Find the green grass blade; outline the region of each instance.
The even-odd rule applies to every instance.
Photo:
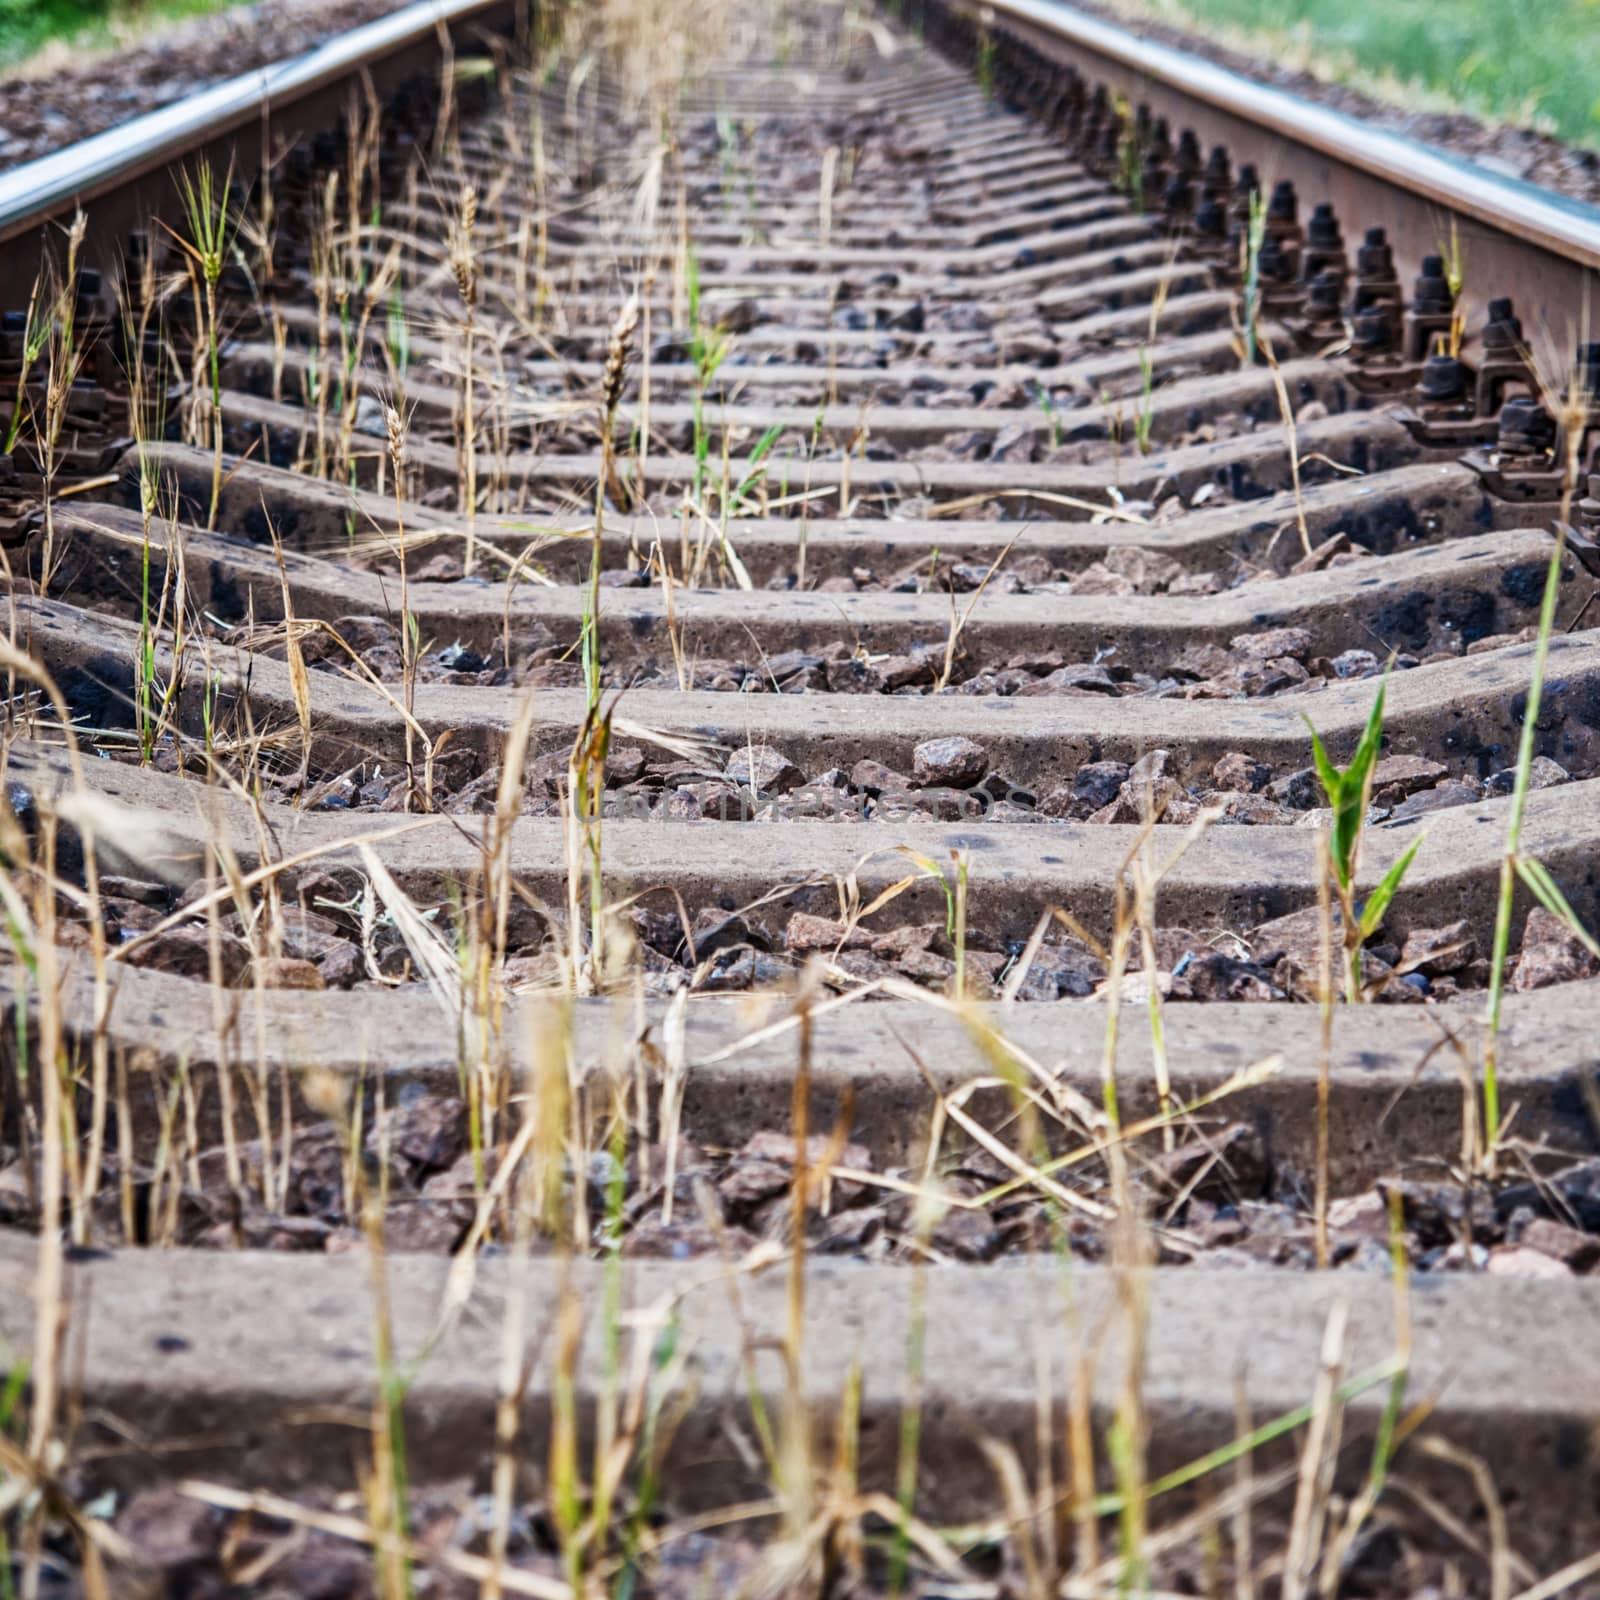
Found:
[[[734,496],[735,503],[742,501],[747,493],[763,475],[764,469],[761,464],[783,431],[782,424],[775,424],[768,428],[750,456],[751,469],[739,485]]]
[[[1354,778],[1364,786],[1375,766],[1381,742],[1383,718],[1388,677],[1387,670],[1380,682],[1368,719],[1346,775]]]
[[[1514,862],[1517,873],[1543,907],[1557,917],[1591,954],[1600,959],[1600,942],[1585,928],[1555,881],[1543,864],[1532,858],[1519,855]]]
[[[1306,722],[1312,741],[1313,762],[1326,798],[1331,807],[1337,808],[1343,784],[1343,774],[1333,766],[1322,741],[1310,719],[1302,712],[1302,720]]]
[[[1424,840],[1420,835],[1391,867],[1366,901],[1359,923],[1361,937],[1366,940],[1380,926],[1391,902]]]

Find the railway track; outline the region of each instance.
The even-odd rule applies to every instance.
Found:
[[[493,6],[453,6],[445,67],[419,68],[438,17],[417,7],[262,86],[228,85],[109,146],[0,178],[5,277],[0,534],[8,565],[5,1041],[0,1118],[0,1348],[19,1375],[0,1480],[23,1584],[223,1577],[241,1592],[404,1593],[408,1562],[441,1592],[587,1593],[610,1584],[971,1595],[1214,1586],[1555,1594],[1595,1571],[1600,1213],[1592,1026],[1600,741],[1598,347],[1577,340],[1600,219],[1462,171],[1032,0],[994,5],[509,19]],[[1382,745],[1338,827],[1309,729],[1359,778],[1364,738]]]

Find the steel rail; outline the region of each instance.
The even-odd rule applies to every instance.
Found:
[[[303,53],[224,81],[0,175],[0,243],[21,239],[75,208],[136,185],[199,149],[296,107],[372,68],[430,45],[441,28],[453,29],[511,11],[509,0],[418,0],[400,11],[349,30]],[[0,258],[21,256],[21,248],[0,253]],[[29,262],[26,273],[30,279],[36,263]]]
[[[1003,26],[1058,63],[1070,64],[1167,114],[1174,128],[1192,125],[1203,141],[1230,145],[1236,160],[1261,160],[1264,149],[1308,201],[1333,199],[1347,231],[1374,223],[1386,225],[1402,264],[1414,270],[1422,254],[1434,253],[1455,218],[1477,251],[1468,251],[1468,298],[1479,303],[1496,294],[1511,294],[1537,316],[1570,318],[1576,329],[1595,296],[1591,273],[1600,268],[1600,207],[1556,194],[1381,128],[1091,16],[1057,0],[957,0],[953,9],[982,26]],[[1565,336],[1568,330],[1551,322],[1551,331]]]
[[[1496,228],[1513,228],[1540,247],[1591,267],[1600,267],[1600,208],[1547,191],[1379,128],[1279,88],[1257,83],[1231,70],[1157,42],[1145,39],[1053,0],[987,0],[993,12],[1038,23],[1147,77],[1252,121],[1270,131],[1315,146],[1390,183],[1412,190],[1420,199],[1460,212]]]

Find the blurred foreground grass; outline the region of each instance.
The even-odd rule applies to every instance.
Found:
[[[1536,126],[1571,142],[1600,147],[1600,0],[1113,0],[1119,10],[1197,28],[1220,43],[1400,102],[1432,108],[1458,107],[1495,121]]]

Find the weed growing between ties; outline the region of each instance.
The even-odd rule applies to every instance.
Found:
[[[1518,750],[1511,812],[1507,826],[1494,931],[1483,1062],[1483,1123],[1489,1163],[1493,1163],[1503,1128],[1499,1076],[1499,1044],[1514,895],[1519,880],[1532,897],[1591,951],[1600,953],[1600,944],[1578,918],[1560,888],[1543,864],[1521,848],[1538,724],[1570,519],[1580,479],[1582,429],[1600,394],[1600,373],[1579,364],[1567,369],[1547,359],[1537,363],[1544,403],[1558,423],[1563,481],[1556,535],[1545,576],[1535,649]]]
[[[209,163],[203,161],[195,175],[181,174],[180,185],[184,230],[171,232],[184,257],[192,287],[198,331],[194,390],[197,397],[202,393],[202,381],[209,383],[209,406],[196,410],[196,432],[209,431],[214,454],[210,503],[206,527],[214,528],[222,482],[223,432],[220,363],[221,330],[218,319],[218,289],[224,268],[234,252],[237,215],[231,206],[232,170],[219,183]]]

